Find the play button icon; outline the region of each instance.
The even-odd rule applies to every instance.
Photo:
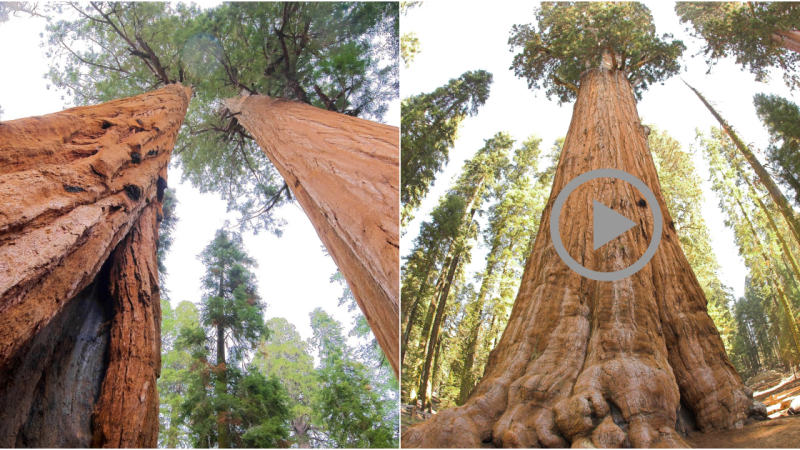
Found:
[[[634,176],[626,172],[614,169],[598,169],[583,174],[570,181],[559,194],[554,202],[550,217],[550,229],[551,239],[556,251],[563,261],[573,270],[584,277],[599,281],[614,281],[625,278],[636,273],[644,267],[655,254],[661,239],[663,228],[663,221],[661,211],[656,197],[646,184]],[[595,178],[616,178],[631,184],[643,194],[651,210],[654,222],[652,238],[644,254],[637,261],[626,268],[615,272],[599,272],[583,266],[570,256],[560,239],[559,222],[561,211],[568,196],[579,186]],[[593,199],[593,249],[597,250],[625,232],[638,225],[631,220],[599,202]]]
[[[596,200],[593,200],[593,249],[596,250],[636,225],[634,222],[612,210]]]

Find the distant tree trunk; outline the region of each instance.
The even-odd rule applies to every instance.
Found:
[[[311,448],[310,438],[309,440],[308,432],[311,428],[309,423],[306,421],[305,416],[297,418],[291,420],[291,424],[294,434],[296,442],[299,448]]]
[[[217,398],[221,398],[226,394],[228,389],[227,382],[227,371],[225,351],[225,329],[221,323],[217,327],[217,341],[216,339],[217,349],[216,371],[215,392]],[[227,410],[220,408],[217,412],[218,444],[218,448],[230,448],[230,438],[229,427],[227,419]],[[222,282],[220,285],[220,291],[222,291]]]
[[[459,265],[463,250],[459,250],[452,260],[449,267],[446,280],[437,302],[437,306],[434,320],[431,329],[429,339],[424,356],[424,362],[421,379],[419,387],[419,396],[423,410],[426,406],[426,399],[431,371],[431,366],[439,336],[439,330],[442,323],[449,293],[452,286],[454,277]]]
[[[409,310],[405,325],[403,329],[401,344],[401,355],[400,364],[403,365],[410,336],[412,329],[416,323],[416,314],[424,294],[427,289],[431,270],[434,266],[436,259],[431,257],[425,273],[427,274],[420,286]],[[405,299],[408,301],[411,299]]]
[[[152,222],[161,220],[160,204],[166,184],[166,168],[191,95],[191,89],[174,84],[160,90],[98,105],[74,108],[53,114],[0,123],[0,198],[4,199],[0,219],[0,418],[1,446],[148,446],[156,444],[158,425],[155,379],[160,368],[158,326],[161,322],[156,280],[130,278],[133,272],[142,277],[154,270],[155,246],[143,242],[158,239]],[[125,392],[135,393],[140,413],[132,413],[122,392],[107,393],[118,383],[128,382]],[[118,371],[122,366],[135,369],[126,375]],[[138,264],[133,268],[125,258],[135,258]],[[92,431],[92,410],[98,429]]]
[[[628,446],[638,447],[686,445],[674,429],[681,400],[691,409],[701,430],[742,426],[747,418],[753,401],[726,355],[721,338],[707,312],[707,300],[684,255],[664,200],[630,83],[624,72],[595,68],[583,73],[570,127],[556,171],[552,190],[531,255],[524,270],[519,292],[503,336],[489,357],[483,377],[464,406],[440,412],[433,419],[410,427],[403,435],[403,447],[481,447],[481,442],[492,441],[497,447]],[[622,169],[646,183],[657,196],[663,216],[663,236],[654,258],[639,273],[615,282],[598,282],[583,277],[568,268],[555,252],[550,236],[550,213],[555,199],[567,183],[579,175],[598,168]],[[568,252],[585,266],[596,271],[615,271],[631,265],[647,250],[654,221],[640,193],[623,181],[601,178],[583,184],[567,199],[560,221],[561,240]],[[604,203],[639,224],[605,246],[593,251],[592,199]]]
[[[499,247],[496,243],[490,250],[487,256],[488,263],[483,278],[476,303],[473,306],[473,311],[474,321],[470,324],[470,328],[464,357],[464,364],[462,369],[460,389],[457,403],[462,406],[466,401],[474,385],[473,371],[474,361],[478,338],[482,322],[481,319],[486,298],[491,287],[494,287],[493,278],[496,263],[495,258]],[[509,247],[509,252],[513,245]]]
[[[769,271],[767,275],[767,281],[777,293],[780,300],[780,308],[782,308],[787,316],[790,330],[795,348],[800,355],[800,335],[793,310],[780,283],[781,279],[774,267],[773,262],[760,238],[758,233],[738,195],[734,194],[735,200],[746,222],[755,241],[759,251]],[[776,300],[776,307],[779,305]],[[780,352],[775,353],[779,356]]]
[[[418,383],[424,369],[424,362],[428,348],[430,333],[441,292],[447,284],[448,271],[452,264],[453,260],[453,253],[457,251],[458,236],[451,243],[449,247],[440,271],[439,277],[429,304],[427,312],[422,327],[419,343],[418,350],[421,354],[422,361],[415,371],[410,368],[403,370],[406,376],[416,376]],[[477,187],[474,191],[465,209],[465,213],[461,223],[463,228],[466,224],[471,224],[477,209],[472,207],[478,198],[486,178],[481,179]],[[408,328],[404,337],[404,344],[407,343],[406,339],[410,334],[412,323],[410,323]],[[424,291],[420,290],[420,295]]]
[[[254,138],[287,183],[348,283],[378,342],[397,375],[399,368],[399,134],[398,128],[327,111],[297,102],[260,96],[249,96],[225,101],[227,107]]]
[[[789,226],[796,243],[800,246],[800,218],[794,210],[777,185],[755,155],[739,137],[732,128],[696,89],[685,83],[698,97],[711,113],[718,121],[723,130],[727,133],[733,142],[753,169],[760,181],[767,190],[780,213],[781,213]]]

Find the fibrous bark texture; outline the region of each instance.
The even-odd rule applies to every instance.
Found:
[[[676,427],[681,402],[691,410],[701,431],[741,426],[750,412],[753,398],[727,358],[721,339],[707,311],[707,300],[684,255],[663,198],[644,129],[640,122],[633,93],[624,72],[593,68],[582,75],[580,89],[550,197],[506,330],[489,358],[483,377],[463,407],[442,411],[431,420],[412,427],[403,435],[403,447],[478,447],[485,440],[504,447],[571,446],[621,447],[684,446]],[[650,263],[634,275],[611,283],[586,279],[568,268],[556,253],[550,238],[550,214],[553,202],[567,183],[582,173],[601,168],[620,169],[632,174],[648,185],[658,199],[664,222],[661,244]],[[590,269],[607,272],[620,270],[637,261],[649,245],[654,219],[642,193],[621,180],[602,178],[583,184],[568,197],[559,219],[562,243],[575,260]],[[595,199],[640,225],[593,251],[592,204]]]
[[[102,393],[95,406],[93,421],[93,446],[117,448],[121,447],[156,448],[158,438],[158,411],[159,405],[156,380],[160,374],[160,301],[156,255],[158,236],[158,226],[157,217],[159,204],[155,202],[147,206],[135,225],[114,252],[110,278],[111,295],[114,301],[114,316],[111,328],[108,369],[102,388]]]
[[[790,30],[788,31],[779,31],[771,35],[772,40],[776,42],[783,47],[787,49],[795,52],[800,54],[800,31],[796,30]]]
[[[166,184],[166,168],[189,102],[191,89],[174,84],[158,91],[94,106],[79,107],[48,115],[0,123],[0,198],[4,198],[0,215],[0,374],[14,374],[13,367],[24,367],[25,376],[16,378],[27,389],[32,382],[41,400],[0,403],[0,416],[15,418],[13,422],[2,421],[0,439],[14,438],[18,445],[45,446],[133,446],[154,445],[155,440],[116,439],[107,432],[110,422],[119,421],[126,430],[142,426],[157,434],[157,410],[142,416],[115,402],[126,400],[116,390],[95,408],[102,382],[119,382],[114,367],[138,367],[140,357],[149,358],[154,367],[128,379],[144,404],[156,403],[152,371],[159,369],[158,326],[160,319],[156,281],[132,277],[154,272],[156,229],[149,223],[160,218],[160,203]],[[64,350],[83,360],[75,370],[63,372],[56,364],[65,357]],[[100,440],[92,440],[92,410],[103,426]],[[91,338],[92,346],[82,339],[70,347],[76,327]],[[138,254],[135,269],[125,265],[122,259],[138,252],[153,252],[149,255]],[[113,251],[135,225],[139,231],[125,241],[115,258]],[[4,384],[0,395],[15,395],[10,384]],[[144,292],[155,292],[154,297],[144,298]],[[56,376],[71,383],[57,382]],[[150,238],[150,246],[140,243]]]
[[[398,128],[323,110],[298,102],[259,96],[249,96],[225,101],[226,106],[255,139],[289,186],[347,281],[379,344],[394,370],[398,374],[399,314],[399,133]]]

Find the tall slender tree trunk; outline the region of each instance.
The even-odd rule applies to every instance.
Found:
[[[439,277],[429,304],[421,332],[419,343],[419,351],[422,355],[423,361],[428,347],[428,341],[439,298],[442,291],[447,282],[447,274],[453,260],[453,255],[457,250],[457,244],[461,236],[456,236],[452,240],[442,266]],[[485,181],[485,177],[479,181],[477,186],[474,190],[466,206],[464,215],[460,226],[464,228],[466,224],[471,224],[477,210],[474,206],[481,193]],[[420,372],[416,375],[421,377],[424,369],[420,367]],[[411,328],[406,329],[406,336],[410,334]],[[412,370],[406,370],[410,375]]]
[[[800,355],[800,331],[795,320],[795,316],[784,291],[779,283],[781,279],[776,271],[772,260],[768,254],[766,248],[762,242],[747,212],[738,195],[734,194],[735,200],[746,221],[755,241],[759,251],[769,271],[767,275],[767,281],[777,293],[781,307],[788,318],[789,326],[795,348]]]
[[[399,134],[398,128],[319,109],[297,102],[260,96],[249,96],[224,101],[227,107],[255,139],[272,163],[283,177],[312,223],[321,239],[347,281],[378,342],[397,375],[399,370]]]
[[[432,413],[432,402],[433,392],[438,390],[437,383],[438,385],[441,372],[441,365],[440,363],[442,355],[444,351],[444,343],[443,336],[440,335],[438,341],[431,370],[431,396],[428,403],[428,411]],[[447,316],[446,313],[441,322],[446,324]]]
[[[191,89],[173,84],[160,90],[99,105],[74,108],[53,114],[0,123],[0,198],[4,199],[0,220],[0,415],[0,438],[2,446],[115,446],[128,447],[155,446],[158,430],[158,403],[154,382],[160,369],[160,308],[155,262],[157,228],[166,181],[166,168],[191,95]],[[110,392],[124,381],[125,391]],[[130,410],[134,397],[138,402],[135,413]]]
[[[417,294],[414,298],[412,305],[408,313],[407,319],[403,329],[401,344],[401,355],[400,364],[403,365],[410,336],[412,329],[416,322],[416,314],[424,294],[428,287],[428,283],[430,278],[430,273],[436,262],[436,258],[431,258],[427,268],[425,272],[427,275],[417,292]]]
[[[707,312],[707,300],[682,251],[663,197],[643,126],[639,120],[633,91],[624,72],[596,68],[583,72],[571,122],[537,238],[525,268],[516,302],[501,340],[490,355],[483,378],[465,405],[438,413],[433,419],[410,427],[403,435],[403,447],[479,447],[484,440],[503,447],[568,446],[678,446],[684,444],[674,427],[682,400],[695,415],[700,430],[742,426],[751,410],[752,396],[727,358],[721,338]],[[642,270],[627,278],[612,282],[591,281],[570,270],[557,255],[550,238],[550,214],[554,200],[568,182],[581,174],[599,168],[614,168],[631,173],[649,186],[658,199],[664,222],[662,238],[655,256]],[[586,267],[598,271],[617,271],[637,261],[649,245],[654,220],[640,193],[623,181],[601,178],[583,184],[567,199],[560,221],[561,239],[568,252]],[[639,224],[602,248],[593,251],[592,203],[595,198]]]
[[[219,399],[226,394],[228,389],[227,382],[227,369],[225,351],[225,328],[220,323],[217,327],[217,351],[216,370],[217,374],[215,386],[215,393]],[[231,448],[229,426],[227,418],[228,411],[220,407],[217,412],[218,442],[219,448]],[[222,291],[222,283],[219,290]]]
[[[687,83],[685,83],[698,97],[720,124],[722,128],[729,136],[733,142],[748,162],[770,195],[777,208],[787,222],[797,244],[800,245],[800,218],[773,180],[769,174],[753,153],[734,131],[731,127],[708,102],[699,92]]]
[[[494,287],[493,278],[493,274],[495,266],[495,259],[498,247],[496,243],[492,248],[487,256],[488,264],[482,281],[477,300],[473,307],[473,314],[474,320],[471,324],[464,356],[464,365],[462,369],[461,382],[458,399],[458,404],[463,405],[473,387],[474,382],[472,373],[477,342],[481,325],[481,318],[486,297],[490,289]]]
[[[421,379],[419,387],[419,396],[423,410],[426,405],[426,400],[431,370],[431,366],[436,346],[439,336],[439,332],[452,283],[462,255],[463,249],[456,253],[449,266],[446,281],[438,299],[436,313],[432,325],[429,338],[424,355],[424,362]]]

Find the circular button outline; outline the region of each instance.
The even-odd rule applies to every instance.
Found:
[[[663,220],[660,207],[655,196],[646,184],[636,177],[626,172],[615,169],[596,169],[580,175],[569,182],[557,197],[550,215],[550,233],[552,242],[558,254],[568,267],[584,277],[599,281],[615,281],[631,276],[643,268],[654,256],[660,243],[663,227]],[[637,188],[644,196],[649,203],[654,222],[653,236],[647,250],[635,263],[624,269],[613,272],[601,272],[592,270],[585,267],[572,258],[566,250],[561,240],[559,226],[560,213],[567,198],[578,186],[598,178],[613,178],[625,181]]]

